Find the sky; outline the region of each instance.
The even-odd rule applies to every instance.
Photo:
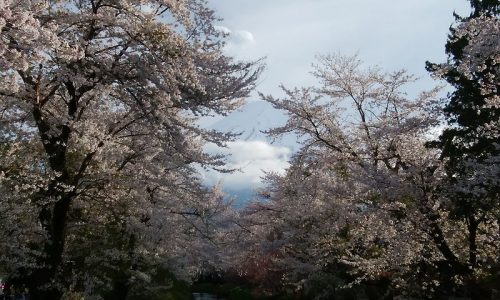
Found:
[[[261,187],[263,171],[283,173],[288,165],[288,160],[298,146],[291,137],[272,144],[260,131],[283,124],[286,120],[284,115],[259,99],[257,92],[281,97],[280,83],[289,88],[315,85],[315,79],[310,73],[316,56],[320,54],[339,53],[346,55],[358,54],[368,67],[376,65],[387,71],[391,71],[404,68],[421,79],[408,90],[409,96],[441,84],[432,80],[424,68],[426,61],[442,62],[446,60],[444,49],[450,25],[454,23],[453,12],[463,15],[469,14],[469,2],[465,0],[409,0],[399,1],[377,0],[208,0],[208,4],[223,20],[216,23],[218,29],[229,34],[226,53],[240,60],[254,60],[265,57],[266,69],[260,77],[256,91],[247,100],[247,104],[238,111],[225,118],[212,118],[202,120],[200,125],[216,129],[242,132],[241,138],[228,144],[228,148],[221,150],[209,145],[205,148],[208,153],[221,152],[231,155],[228,160],[229,166],[242,170],[231,174],[219,174],[213,170],[202,173],[206,184],[222,183],[227,190],[234,193]]]

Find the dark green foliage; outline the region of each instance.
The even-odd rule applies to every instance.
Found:
[[[462,156],[471,156],[482,157],[494,151],[493,143],[497,141],[487,136],[476,135],[475,128],[493,121],[498,121],[500,115],[498,109],[485,107],[485,100],[493,94],[482,94],[481,89],[485,82],[489,82],[488,75],[495,74],[499,64],[492,57],[486,61],[487,65],[483,71],[474,73],[472,78],[468,78],[457,69],[463,60],[464,48],[470,43],[465,37],[457,38],[456,29],[452,27],[446,47],[446,52],[449,58],[448,64],[452,67],[443,74],[442,78],[452,85],[456,90],[450,94],[448,103],[444,109],[445,114],[450,125],[443,133],[434,145],[440,147],[443,151],[443,157],[450,158],[450,167],[457,167]],[[498,1],[483,1],[473,0],[471,3],[473,10],[470,16],[466,18],[456,16],[457,21],[464,23],[480,15],[488,15],[497,16],[499,7]],[[432,73],[437,72],[443,65],[427,62],[427,70]]]
[[[473,7],[473,11],[472,16],[477,16],[481,13],[487,13],[492,15],[497,14],[499,13],[500,5],[499,1],[497,0],[470,0],[472,9]]]
[[[466,162],[472,161],[481,163],[490,157],[499,155],[500,149],[497,145],[498,141],[496,136],[485,134],[481,128],[488,124],[498,124],[500,116],[500,108],[487,105],[487,99],[493,98],[500,88],[498,77],[499,62],[493,57],[484,57],[485,69],[472,71],[469,75],[460,70],[460,66],[466,58],[464,51],[471,42],[467,36],[460,35],[457,30],[459,26],[481,16],[498,17],[500,3],[495,0],[471,0],[472,11],[469,17],[456,17],[458,25],[450,28],[450,33],[446,48],[449,61],[445,64],[438,64],[427,62],[427,70],[446,80],[446,81],[456,89],[449,95],[449,101],[443,109],[449,125],[443,132],[437,141],[428,144],[442,150],[442,157],[446,162],[446,168],[451,186],[460,180],[466,180],[475,174],[469,170]],[[477,199],[470,193],[459,192],[454,195],[456,206],[453,211],[454,215],[459,218],[468,217],[479,211],[487,211],[492,209],[492,203],[481,199]],[[498,194],[498,187],[480,183],[482,188],[490,189],[493,196]],[[492,86],[497,88],[489,89],[485,92],[484,86]],[[444,69],[444,73],[440,74]]]
[[[426,63],[426,70],[447,81],[455,90],[448,95],[448,101],[443,109],[448,125],[436,141],[429,143],[430,147],[439,148],[445,167],[447,178],[440,188],[442,198],[448,200],[447,207],[451,213],[450,217],[463,222],[467,225],[467,262],[457,268],[444,261],[443,265],[423,266],[419,269],[420,276],[441,274],[435,279],[441,283],[441,291],[435,292],[449,295],[451,288],[455,289],[452,282],[445,280],[457,274],[464,275],[464,283],[454,294],[475,298],[480,294],[484,296],[481,285],[482,278],[475,276],[469,271],[479,268],[487,269],[478,262],[478,250],[481,245],[477,237],[481,232],[479,228],[487,222],[499,222],[498,212],[500,208],[498,201],[499,188],[497,179],[495,161],[500,156],[500,149],[496,132],[500,119],[500,108],[496,105],[491,105],[491,100],[498,96],[500,85],[498,74],[500,66],[493,49],[498,49],[498,40],[491,34],[498,35],[497,31],[488,31],[480,25],[487,24],[498,24],[500,4],[498,0],[470,0],[472,10],[468,18],[455,15],[457,24],[451,27],[449,37],[445,49],[449,60],[444,64]]]

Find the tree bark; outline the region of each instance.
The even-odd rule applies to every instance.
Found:
[[[71,131],[68,126],[64,125],[56,126],[60,133],[58,135],[48,134],[54,128],[43,117],[42,111],[39,105],[35,104],[33,108],[33,115],[37,125],[40,137],[47,155],[50,168],[54,171],[60,174],[50,182],[46,191],[42,192],[40,196],[41,203],[43,203],[48,199],[56,199],[56,201],[48,204],[41,204],[39,216],[39,220],[47,235],[47,238],[42,247],[43,255],[39,260],[40,268],[35,269],[28,277],[27,283],[30,289],[31,299],[36,300],[59,300],[62,296],[62,291],[55,285],[58,283],[57,274],[61,266],[66,239],[67,218],[71,202],[75,195],[75,191],[66,191],[60,186],[71,184],[66,164],[67,143],[70,137]]]
[[[433,213],[421,206],[420,205],[420,210],[422,214],[426,217],[429,222],[429,227],[428,233],[437,248],[443,256],[448,264],[452,269],[455,274],[463,274],[467,272],[467,266],[460,262],[460,261],[450,248],[448,244],[440,226],[438,223],[439,216]]]
[[[469,243],[469,263],[472,269],[474,269],[477,265],[477,245],[476,241],[477,235],[477,230],[479,223],[474,217],[475,216],[470,216],[468,217]]]
[[[47,233],[47,239],[42,248],[44,256],[40,259],[39,264],[43,267],[35,270],[28,278],[27,282],[31,293],[31,299],[36,300],[56,300],[61,299],[62,293],[56,285],[63,284],[58,277],[58,273],[63,263],[63,256],[66,239],[67,217],[71,201],[75,195],[68,193],[50,207],[44,208],[40,217],[41,221],[46,223],[44,227]]]

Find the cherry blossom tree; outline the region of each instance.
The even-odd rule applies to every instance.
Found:
[[[453,203],[442,194],[441,183],[446,182],[446,169],[440,159],[440,150],[426,147],[441,119],[437,88],[423,93],[413,99],[403,92],[403,88],[415,80],[403,70],[387,74],[376,68],[363,68],[358,58],[338,55],[319,56],[314,74],[322,84],[319,88],[283,89],[287,96],[282,99],[264,95],[264,99],[288,114],[289,118],[284,126],[270,130],[268,134],[273,137],[296,133],[303,146],[294,156],[286,175],[271,174],[267,177],[268,188],[262,192],[269,198],[266,202],[254,204],[248,215],[248,226],[252,229],[259,248],[276,254],[276,263],[285,273],[283,284],[307,290],[316,279],[332,282],[320,297],[330,297],[358,283],[379,283],[387,293],[410,293],[418,297],[439,295],[439,291],[455,289],[471,273],[467,243],[467,222],[452,218]],[[477,249],[484,261],[496,259],[499,238],[497,221],[491,219],[478,225]],[[487,272],[490,265],[484,264],[480,269]]]
[[[91,292],[92,287],[102,283],[99,272],[91,272],[92,268],[126,260],[128,270],[139,272],[137,258],[162,258],[180,270],[189,270],[186,248],[198,238],[209,238],[215,231],[208,223],[222,210],[221,197],[203,187],[193,165],[221,168],[223,158],[204,154],[201,147],[207,141],[221,145],[233,135],[200,129],[195,122],[198,116],[225,114],[237,107],[252,88],[262,68],[260,62],[236,62],[222,53],[223,37],[213,27],[214,13],[198,0],[117,1],[113,0],[57,1],[25,1],[1,0],[0,5],[0,188],[2,192],[1,243],[0,259],[12,276],[29,285],[33,299],[60,299],[64,292],[71,290]]]

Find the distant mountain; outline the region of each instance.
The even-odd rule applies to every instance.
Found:
[[[255,198],[256,194],[255,190],[250,188],[246,189],[237,189],[225,188],[224,190],[226,194],[227,199],[234,199],[234,204],[233,202],[234,207],[238,208],[242,208],[247,202]]]

